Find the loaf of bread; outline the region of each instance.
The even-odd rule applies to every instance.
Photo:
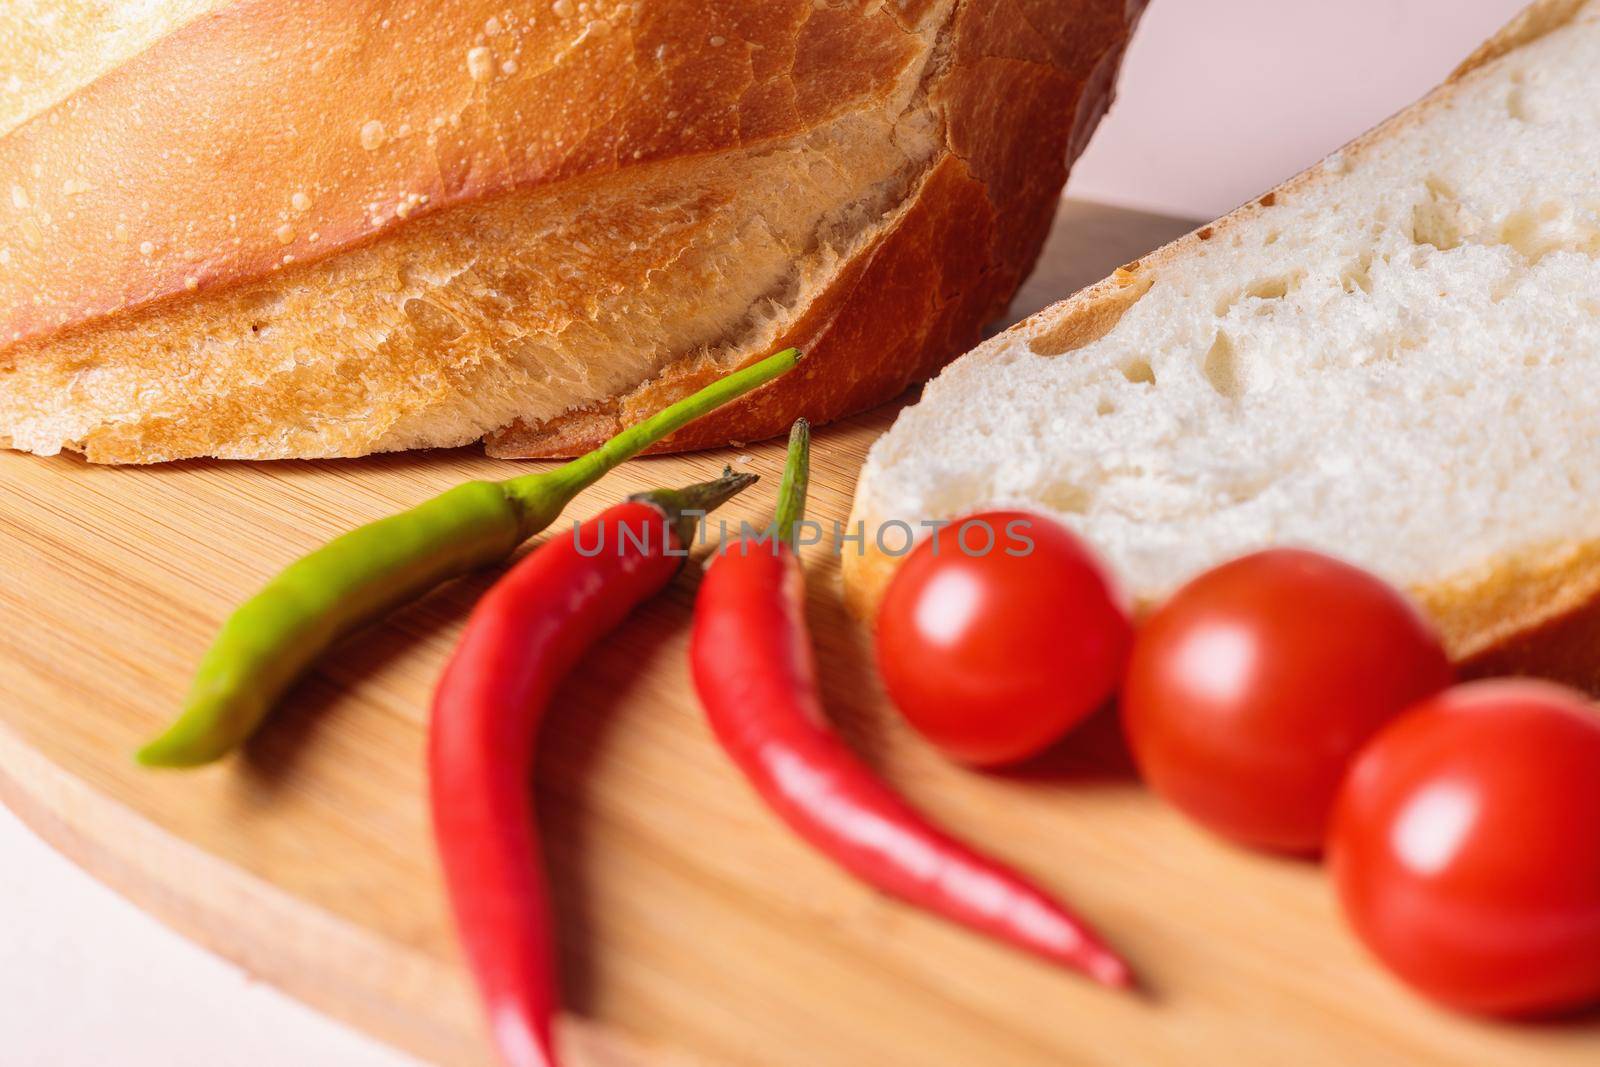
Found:
[[[855,498],[855,518],[887,533],[884,549],[844,558],[850,596],[858,612],[869,611],[892,574],[904,531],[884,524],[947,518],[991,505],[1020,505],[1061,518],[1101,551],[1139,604],[1149,606],[1202,569],[1260,546],[1298,543],[1349,558],[1410,590],[1441,627],[1452,654],[1476,670],[1543,672],[1593,687],[1600,682],[1600,69],[1600,0],[1546,0],[1535,5],[1423,101],[1301,176],[986,343],[948,367],[872,449]]]
[[[886,399],[976,341],[1034,262],[1072,160],[1104,112],[1140,0],[186,0],[9,0],[0,13],[0,406],[0,444],[45,454],[74,449],[99,462],[336,456],[477,441],[508,457],[573,454],[719,375],[790,343],[808,350],[803,369],[677,436],[678,449],[772,435],[801,413],[821,422]]]

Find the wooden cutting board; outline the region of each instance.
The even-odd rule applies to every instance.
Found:
[[[1318,868],[1239,852],[1205,837],[1138,787],[1111,718],[1103,715],[1038,764],[1006,774],[975,774],[947,765],[909,734],[884,704],[871,666],[869,635],[840,608],[836,558],[811,550],[810,609],[831,708],[854,746],[931,814],[1059,890],[1125,951],[1151,986],[1146,996],[1117,995],[873,895],[810,853],[770,818],[710,740],[687,680],[684,641],[697,578],[693,568],[593,654],[559,694],[536,778],[542,828],[549,839],[564,985],[571,1011],[561,1030],[573,1063],[798,1067],[1096,1065],[1595,1064],[1600,1051],[1596,1021],[1522,1028],[1463,1020],[1420,1003],[1369,962],[1344,930]],[[129,754],[174,712],[196,658],[227,611],[288,560],[352,524],[413,504],[468,477],[505,477],[528,468],[463,450],[346,462],[239,464],[196,462],[127,470],[0,453],[0,798],[59,848],[171,925],[320,1008],[441,1065],[490,1062],[443,906],[424,806],[423,741],[429,689],[488,573],[460,582],[341,647],[237,760],[193,774],[136,769]],[[1137,254],[1179,228],[1167,221],[1078,205],[1066,213],[1075,241],[1058,244],[1020,309]],[[636,489],[698,480],[731,461],[765,477],[727,514],[765,522],[782,459],[779,444],[632,463],[580,499],[569,514],[582,517]],[[890,408],[817,433],[812,515],[843,520],[864,450],[893,417]]]

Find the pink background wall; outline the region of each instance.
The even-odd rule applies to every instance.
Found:
[[[1311,163],[1426,92],[1524,5],[1520,0],[1152,0],[1127,60],[1117,102],[1074,174],[1070,196],[1208,218],[1222,214]]]

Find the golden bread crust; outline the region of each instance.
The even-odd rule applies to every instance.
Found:
[[[751,361],[791,336],[816,349],[805,375],[678,440],[679,447],[766,436],[802,412],[823,420],[886,398],[976,340],[983,321],[998,314],[1037,254],[1066,170],[1102,110],[1140,2],[1118,0],[916,0],[905,4],[664,0],[524,5],[513,17],[490,1],[241,0],[202,12],[0,137],[0,173],[15,176],[0,194],[0,442],[44,452],[74,447],[96,460],[131,463],[205,454],[265,459],[459,443],[515,421],[492,445],[499,454],[561,454],[653,409],[711,373]],[[932,295],[934,322],[874,329],[870,321],[922,314]]]

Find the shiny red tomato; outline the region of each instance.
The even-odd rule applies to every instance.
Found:
[[[1546,1014],[1600,1002],[1600,715],[1579,693],[1546,683],[1506,680],[1471,683],[1445,692],[1409,712],[1377,736],[1361,755],[1342,787],[1329,839],[1329,859],[1344,911],[1364,943],[1399,976],[1424,993],[1460,1009],[1502,1015]]]
[[[889,696],[913,726],[950,757],[973,764],[994,765],[1021,760],[1047,747],[1107,700],[1121,677],[1131,639],[1129,615],[1094,557],[1074,535],[1054,520],[1021,512],[987,512],[959,520],[923,540],[903,562],[886,593],[877,617],[877,657]]]
[[[1320,851],[1337,786],[1361,745],[1400,710],[1450,684],[1451,670],[1438,638],[1406,600],[1383,582],[1346,563],[1304,550],[1276,549],[1251,555],[1211,570],[1183,588],[1145,622],[1135,643],[1122,703],[1125,730],[1141,773],[1156,792],[1216,833],[1251,846],[1300,853]]]

